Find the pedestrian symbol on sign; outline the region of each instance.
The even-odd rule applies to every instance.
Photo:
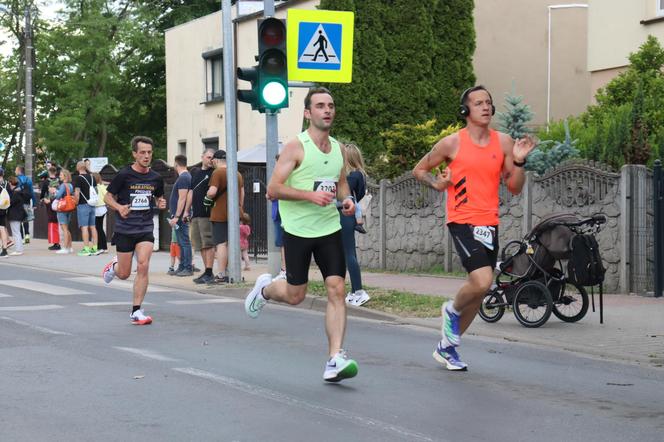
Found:
[[[298,68],[303,69],[315,69],[338,70],[341,68],[341,60],[339,54],[341,54],[341,37],[342,25],[334,23],[321,23],[301,22],[299,31],[301,36],[310,36],[310,38],[301,38],[298,50]]]

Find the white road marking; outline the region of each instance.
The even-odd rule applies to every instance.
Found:
[[[80,305],[92,307],[109,306],[131,306],[133,302],[129,301],[115,301],[111,302],[83,302],[78,304]],[[154,305],[151,303],[145,302],[141,304],[144,305]]]
[[[243,302],[243,300],[231,298],[208,298],[210,299],[188,300],[179,300],[167,301],[167,303],[178,305],[190,305],[203,304],[226,303],[236,303]]]
[[[179,360],[165,356],[153,351],[142,349],[133,348],[125,347],[112,347],[116,349],[127,352],[141,356],[146,358],[161,361],[174,362]]]
[[[190,368],[173,368],[174,371],[212,381],[222,385],[245,393],[274,401],[289,406],[296,407],[325,416],[339,419],[354,424],[370,428],[376,431],[383,431],[396,434],[409,440],[428,441],[434,440],[426,435],[389,423],[361,416],[351,413],[347,410],[329,408],[312,403],[304,401],[295,397],[273,390],[249,384],[234,378],[224,376],[189,367]]]
[[[51,310],[64,308],[63,306],[57,305],[27,305],[25,306],[16,306],[0,307],[0,311],[36,311]]]
[[[90,285],[102,286],[111,288],[133,290],[133,281],[114,279],[110,284],[106,284],[101,277],[85,276],[81,277],[64,278],[67,280]],[[150,284],[148,286],[148,294],[152,292],[171,292],[175,290],[167,288],[154,286]]]
[[[60,286],[50,284],[40,283],[28,280],[0,280],[0,284],[15,287],[22,289],[39,292],[46,294],[59,296],[70,295],[77,295],[90,294],[92,293],[76,289]]]
[[[1,316],[0,319],[19,325],[25,326],[34,330],[45,333],[49,334],[58,335],[67,335],[71,336],[71,333],[63,332],[36,325],[9,317]]]

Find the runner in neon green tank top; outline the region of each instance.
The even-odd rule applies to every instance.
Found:
[[[323,377],[325,381],[334,382],[355,376],[358,371],[357,363],[348,357],[342,346],[346,327],[345,278],[346,270],[337,203],[342,207],[342,213],[349,215],[354,213],[354,201],[350,193],[343,168],[343,156],[338,142],[329,136],[335,113],[334,100],[326,88],[316,88],[310,90],[305,99],[304,117],[310,122],[310,127],[296,138],[287,143],[281,153],[268,186],[268,198],[278,199],[284,232],[284,242],[287,278],[273,280],[269,273],[259,276],[254,287],[245,300],[245,310],[250,317],[256,318],[269,299],[296,305],[305,299],[308,282],[308,272],[312,254],[323,275],[328,295],[328,306],[326,312],[326,327],[329,355]]]

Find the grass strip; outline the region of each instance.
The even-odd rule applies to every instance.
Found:
[[[424,318],[439,317],[441,306],[448,299],[440,296],[424,295],[390,289],[371,287],[364,287],[372,298],[363,306],[379,311],[400,316]],[[322,297],[327,295],[324,283],[319,281],[309,281],[308,293],[312,295]]]

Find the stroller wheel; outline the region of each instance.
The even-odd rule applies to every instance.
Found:
[[[544,284],[534,280],[525,282],[518,287],[514,295],[513,306],[515,317],[523,326],[531,328],[539,327],[545,323],[549,318],[553,309],[553,305],[550,292]]]
[[[554,302],[553,307],[553,314],[561,320],[565,322],[574,322],[578,321],[584,317],[588,311],[589,303],[588,295],[584,287],[568,282],[566,282],[563,287],[559,299]]]
[[[479,316],[485,321],[491,323],[499,321],[505,313],[505,303],[501,294],[495,293],[497,291],[493,290],[486,293],[479,311]]]

